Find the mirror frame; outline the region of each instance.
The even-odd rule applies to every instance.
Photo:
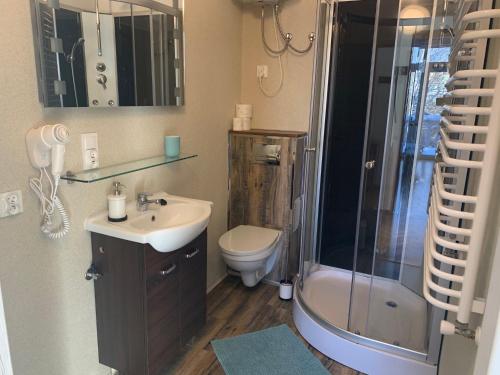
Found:
[[[176,21],[176,26],[175,31],[179,45],[179,56],[175,57],[176,65],[176,73],[179,77],[179,86],[175,88],[178,92],[177,105],[153,106],[122,106],[128,108],[140,107],[144,108],[153,107],[180,107],[185,105],[185,61],[183,18],[183,11],[179,6],[179,0],[172,0],[173,6],[166,5],[154,0],[107,0],[112,1],[145,7],[175,17]],[[30,6],[33,35],[33,41],[35,56],[35,61],[37,76],[37,85],[39,102],[46,108],[98,108],[93,106],[81,107],[51,107],[47,105],[47,94],[45,88],[45,82],[42,64],[43,59],[41,47],[42,43],[39,20],[38,16],[39,12],[38,5],[40,0],[30,0]],[[121,108],[119,106],[110,108]]]

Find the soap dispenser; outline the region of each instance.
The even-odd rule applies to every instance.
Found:
[[[119,182],[113,182],[113,189],[112,194],[108,195],[108,220],[111,222],[122,222],[127,220],[126,207],[126,195],[122,193],[121,188],[126,187]]]

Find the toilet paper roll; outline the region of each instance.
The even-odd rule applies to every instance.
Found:
[[[253,116],[253,106],[250,104],[237,104],[236,107],[236,117],[241,118],[252,118]]]
[[[237,118],[233,118],[233,130],[236,131],[240,131],[244,130],[243,127],[243,119],[241,118],[235,117]]]
[[[242,130],[246,131],[251,130],[251,118],[241,118],[242,122]]]

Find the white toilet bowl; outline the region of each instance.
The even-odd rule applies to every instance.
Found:
[[[271,272],[273,268],[282,245],[282,232],[278,230],[245,225],[241,225],[232,229],[220,237],[219,242],[222,252],[223,257],[227,265],[235,271],[239,271],[244,285],[248,287],[253,287],[266,275]]]

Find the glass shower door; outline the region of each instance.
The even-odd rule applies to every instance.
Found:
[[[381,9],[372,81],[371,108],[367,132],[361,201],[359,212],[357,256],[352,290],[349,329],[366,337],[424,354],[427,350],[427,304],[418,291],[418,271],[422,260],[425,226],[419,225],[420,221],[425,222],[428,189],[431,175],[427,164],[417,163],[423,153],[432,153],[432,147],[426,151],[420,147],[423,119],[432,120],[424,111],[428,50],[431,27],[432,4],[425,6],[416,6],[402,1],[399,8],[396,4],[389,10],[387,4]],[[412,282],[401,283],[403,268],[406,275],[417,279]],[[398,19],[398,24],[383,22],[383,17]],[[395,42],[389,48],[387,41],[391,36]],[[423,217],[423,221],[418,219],[417,214]],[[418,270],[410,275],[409,270]],[[420,183],[416,190],[416,179]]]
[[[353,272],[351,292],[348,329],[352,332],[368,337],[367,326],[373,269],[375,264],[374,251],[377,238],[377,226],[379,211],[379,200],[384,158],[386,127],[389,115],[388,110],[391,94],[391,79],[393,72],[394,49],[396,37],[396,25],[394,21],[398,18],[399,0],[386,0],[377,4],[378,8],[373,44],[372,57],[372,69],[368,101],[369,102],[365,128],[365,140],[363,160],[361,166],[361,181],[359,197]]]
[[[323,127],[317,125],[324,122],[324,99],[329,83],[329,72],[332,61],[331,51],[334,35],[335,22],[334,17],[336,4],[320,3],[318,9],[318,29],[317,42],[318,46],[315,64],[316,71],[321,73],[315,76],[311,114],[312,114],[311,123],[305,157],[305,189],[303,197],[302,220],[303,226],[301,242],[301,256],[299,274],[301,279],[299,286],[303,288],[303,281],[319,266],[319,252],[317,252],[318,214],[319,196],[318,192],[320,181],[321,160],[323,141]]]

